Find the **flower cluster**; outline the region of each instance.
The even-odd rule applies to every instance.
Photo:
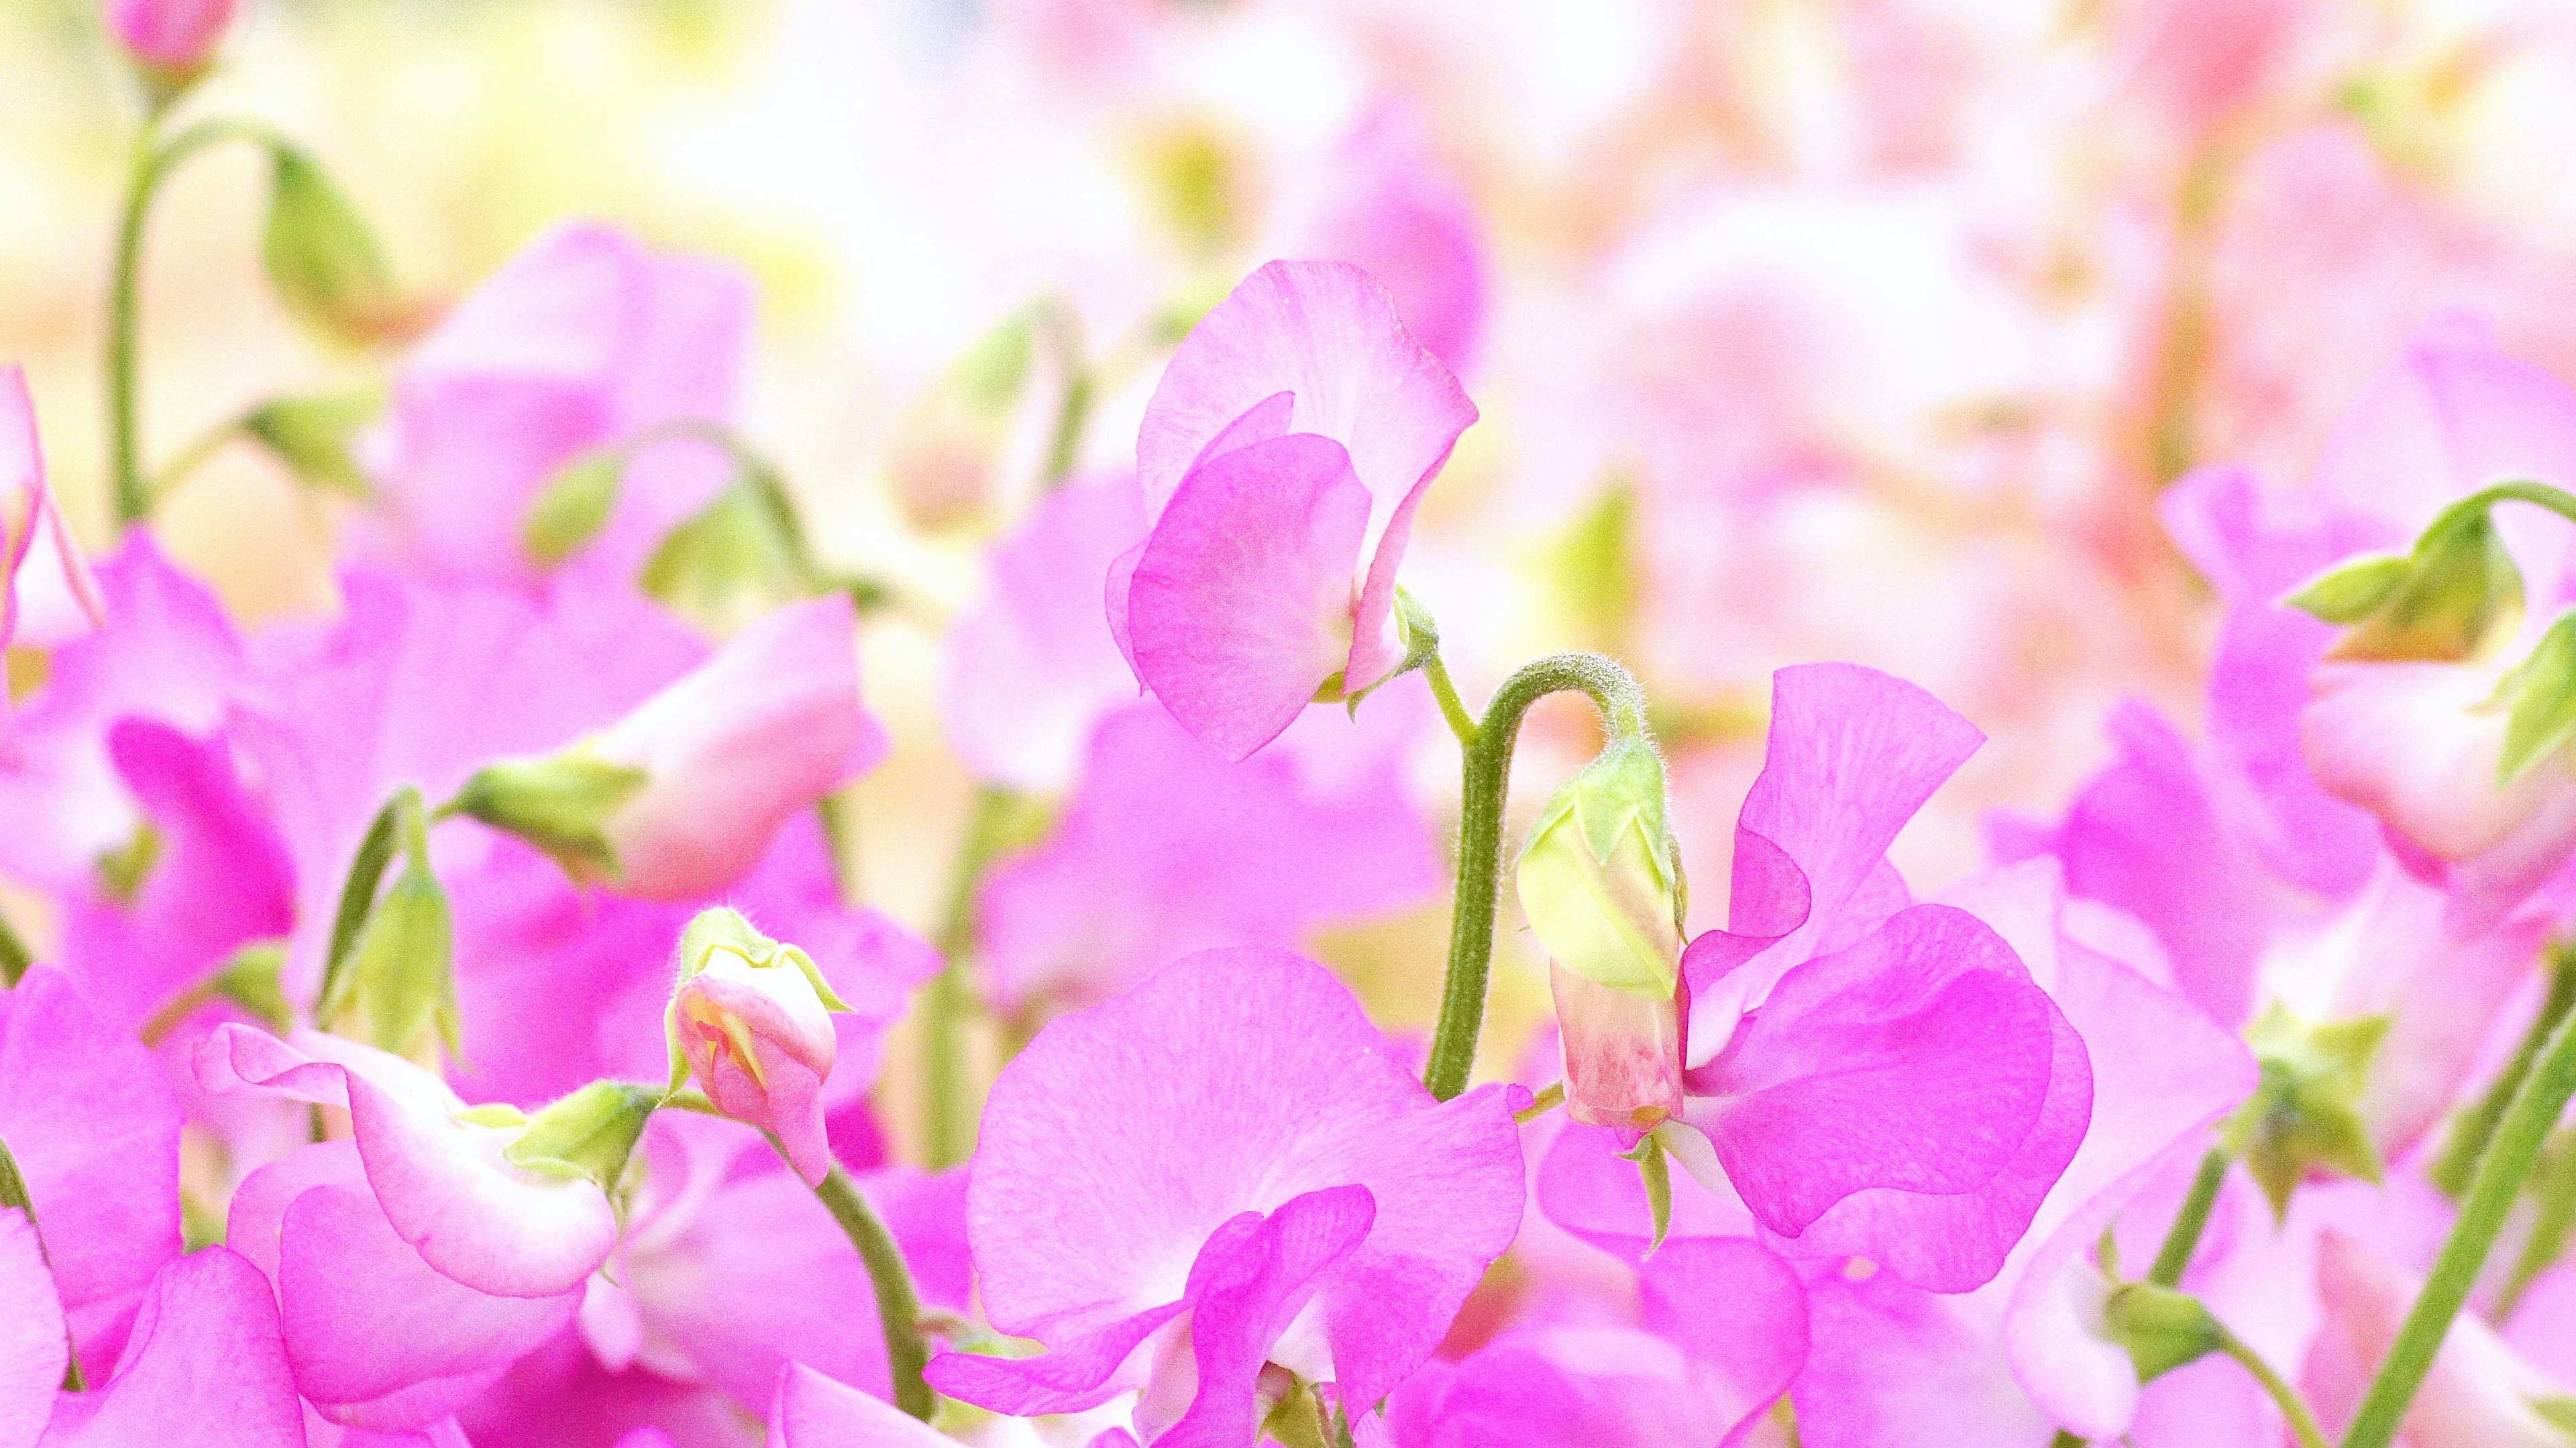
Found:
[[[208,113],[243,20],[231,0],[113,0],[98,11],[145,108],[107,317],[106,527],[90,533],[38,435],[42,368],[0,373],[0,1448],[933,1448],[948,1443],[1136,1448],[2324,1448],[2576,1446],[2576,711],[2576,403],[2546,332],[2416,303],[2415,278],[2468,276],[2515,304],[2536,260],[2460,216],[2388,217],[2335,139],[2281,121],[2324,74],[2371,145],[2436,144],[2463,78],[2335,69],[2348,35],[2301,1],[2139,0],[2070,21],[2087,48],[1873,3],[1831,22],[1848,96],[1720,108],[1782,175],[1660,208],[1552,293],[1498,231],[1420,105],[1376,100],[1288,178],[1257,242],[1234,213],[1226,139],[1163,135],[1163,204],[1196,259],[1142,304],[1048,290],[954,350],[884,422],[890,531],[980,542],[975,596],[816,524],[828,501],[755,442],[750,276],[597,222],[556,224],[452,305],[411,296],[330,168],[270,124]],[[156,468],[143,425],[140,240],[166,175],[226,141],[271,163],[261,257],[274,298],[382,385],[261,401]],[[1086,118],[1246,39],[1294,55],[1312,16],[1021,0],[975,42]],[[335,569],[328,607],[261,616],[204,576],[164,504],[236,445],[291,482]],[[2370,294],[2407,313],[2365,378],[2320,334],[2285,353],[2223,304],[2300,259],[2265,204],[2373,236],[2440,232]],[[930,804],[910,701],[878,663],[931,642],[965,809]],[[1528,16],[1514,45],[1451,34],[1548,127],[1584,137]],[[2029,165],[2080,154],[2125,198],[2058,198],[2094,246],[2047,259]],[[1358,31],[1456,83],[1437,20],[1396,5]],[[1790,7],[1706,47],[1735,61],[1816,40]],[[2150,232],[2168,266],[2085,312],[2072,274],[2136,265]],[[880,911],[889,872],[947,856],[934,908]],[[1556,611],[1518,595],[1513,552],[1544,553]],[[2040,81],[1989,95],[2026,51],[2085,99]],[[2098,742],[2096,672],[2136,686]],[[1106,309],[1135,335],[1095,354],[1078,324]],[[1555,41],[1618,47],[1608,10]],[[1637,4],[1644,45],[1690,29]]]

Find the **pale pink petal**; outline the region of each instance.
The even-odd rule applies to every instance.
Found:
[[[1678,1345],[1689,1359],[1705,1368],[1699,1379],[1708,1396],[1701,1405],[1704,1421],[1728,1443],[1793,1384],[1808,1360],[1809,1334],[1806,1287],[1788,1265],[1755,1242],[1738,1238],[1698,1238],[1669,1241],[1639,1269],[1640,1324]]]
[[[953,1441],[886,1402],[838,1382],[799,1363],[789,1363],[779,1371],[767,1423],[771,1448],[944,1448]]]
[[[212,1448],[303,1448],[302,1410],[289,1371],[276,1313],[266,1284],[249,1262],[220,1246],[173,1260],[153,1281],[114,1376],[88,1393],[63,1395],[38,1448],[123,1448],[143,1444],[184,1443]]]
[[[44,1428],[65,1375],[68,1351],[63,1309],[36,1233],[21,1210],[0,1209],[0,1297],[12,1304],[10,1312],[0,1316],[0,1448],[29,1448]]]
[[[21,366],[0,367],[0,647],[52,648],[106,624],[106,606],[102,594],[50,491],[32,405]]]

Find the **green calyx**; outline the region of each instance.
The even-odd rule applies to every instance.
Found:
[[[523,1168],[567,1180],[585,1178],[614,1193],[643,1130],[667,1093],[648,1085],[604,1080],[590,1083],[540,1109],[526,1124],[525,1130],[503,1150],[504,1159]]]
[[[1525,916],[1552,958],[1574,974],[1641,997],[1669,997],[1677,987],[1686,897],[1680,859],[1667,817],[1665,768],[1651,741],[1640,735],[1620,735],[1552,797],[1533,830],[1516,869],[1516,886]]]
[[[2383,1015],[2319,1026],[2299,1020],[2277,1001],[2246,1032],[2261,1070],[2257,1091],[2225,1126],[2225,1145],[2245,1163],[2278,1214],[2285,1213],[2291,1193],[2308,1174],[2321,1169],[2377,1183],[2385,1170],[2362,1111],[2369,1066],[2391,1022]]]
[[[356,435],[381,411],[382,397],[372,392],[361,391],[276,398],[258,406],[241,419],[241,431],[262,445],[305,485],[364,499],[372,490],[354,455]]]
[[[2142,1384],[2224,1348],[2227,1332],[2198,1299],[2178,1290],[2144,1282],[2131,1282],[2113,1288],[2104,1304],[2104,1322],[2110,1338],[2129,1352]]]
[[[364,341],[381,332],[393,313],[394,293],[389,271],[374,235],[347,195],[311,157],[291,144],[272,142],[273,173],[271,202],[262,245],[264,262],[273,288],[290,310],[309,323],[346,341]]]
[[[1649,1206],[1652,1235],[1644,1256],[1651,1257],[1658,1250],[1668,1234],[1671,1220],[1672,1187],[1670,1163],[1659,1132],[1649,1131],[1630,1150],[1619,1153],[1622,1158],[1636,1164]]]
[[[2425,529],[2407,555],[2371,555],[2342,564],[2290,594],[2287,603],[2349,630],[2332,649],[2331,658],[2364,661],[2456,661],[2469,658],[2521,618],[2524,583],[2491,518],[2492,504],[2514,494],[2491,490],[2450,506]]]
[[[649,782],[645,771],[600,759],[580,744],[549,756],[496,762],[477,771],[460,789],[448,809],[517,836],[553,856],[573,878],[587,882],[614,878],[619,865],[605,830],[615,811]]]
[[[2498,788],[2508,786],[2543,761],[2559,754],[2576,736],[2576,611],[2571,611],[2555,621],[2524,660],[2506,675],[2484,709],[2508,711],[2507,733],[2499,761]]]
[[[628,456],[621,448],[588,453],[565,465],[548,480],[532,503],[522,527],[522,542],[530,556],[540,564],[551,568],[583,549],[607,523],[620,497]]]
[[[794,969],[801,973],[827,1011],[844,1014],[854,1009],[836,994],[809,954],[797,946],[775,940],[758,931],[740,911],[727,907],[712,907],[700,912],[684,931],[679,947],[678,986],[707,970],[720,953],[738,958],[752,969]],[[686,1081],[690,1071],[678,1032],[676,1002],[667,1023],[671,1064],[670,1090],[677,1090]],[[753,1053],[745,1051],[745,1060],[753,1059]]]

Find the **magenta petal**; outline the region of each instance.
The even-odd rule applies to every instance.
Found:
[[[36,1233],[21,1210],[0,1209],[0,1299],[10,1303],[10,1311],[0,1315],[0,1445],[15,1448],[34,1443],[50,1417],[69,1357],[63,1309]]]
[[[1965,911],[1920,905],[1899,914],[1859,945],[1790,970],[1711,1064],[1691,1075],[1692,1112],[1754,1216],[1772,1231],[1795,1237],[1846,1196],[1875,1187],[1933,1193],[1971,1192],[1992,1180],[2024,1145],[2049,1091],[2053,1010],[2000,937]]]
[[[1995,1279],[2082,1142],[2094,1107],[2091,1068],[2084,1041],[2053,1002],[2031,986],[2046,1010],[2052,1046],[2044,1103],[2019,1148],[1984,1186],[1960,1194],[1925,1194],[1882,1188],[1857,1192],[1830,1207],[1796,1239],[1774,1243],[1800,1257],[1866,1257],[1900,1280],[1933,1292],[1965,1292]]]
[[[792,1361],[779,1371],[768,1418],[769,1448],[947,1448],[953,1441],[888,1403]]]
[[[1700,1406],[1721,1440],[1728,1441],[1791,1386],[1808,1360],[1809,1334],[1806,1288],[1792,1268],[1757,1243],[1735,1237],[1670,1240],[1639,1269],[1641,1325],[1675,1343],[1699,1366],[1710,1397]]]
[[[156,1273],[181,1249],[178,1198],[179,1109],[153,1057],[132,1037],[106,1026],[58,972],[38,967],[0,997],[0,1136],[19,1163],[48,1252],[52,1273],[86,1368],[101,1373],[125,1340],[127,1322]]]
[[[237,1254],[217,1246],[175,1260],[155,1278],[134,1324],[131,1340],[113,1378],[87,1394],[64,1394],[39,1448],[126,1448],[146,1444],[185,1444],[217,1448],[302,1448],[306,1440],[300,1403],[289,1372],[275,1308],[259,1272]]]
[[[572,1316],[579,1302],[576,1292],[545,1298],[497,1297],[473,1290],[435,1271],[397,1234],[376,1202],[361,1189],[322,1185],[302,1193],[287,1209],[280,1224],[278,1293],[285,1338],[302,1394],[326,1405],[360,1405],[445,1381],[465,1381],[502,1366],[553,1336]],[[401,1414],[365,1414],[366,1427],[418,1429],[452,1414],[468,1394],[434,1392],[406,1403]]]
[[[1812,920],[1829,921],[1878,866],[1895,836],[1936,788],[1984,742],[1982,732],[1919,687],[1875,670],[1847,664],[1813,664],[1779,670],[1774,676],[1773,707],[1765,764],[1739,814],[1738,834],[1767,841],[1777,852],[1739,850],[1727,928],[1739,935],[1781,936]],[[1777,870],[1782,855],[1804,875],[1804,900],[1783,891]]]
[[[1139,1385],[1119,1372],[1149,1336],[1188,1309],[1188,1302],[1176,1300],[1061,1341],[1042,1356],[1012,1359],[951,1352],[941,1354],[928,1365],[924,1377],[940,1392],[987,1409],[1015,1416],[1079,1412]]]
[[[1239,448],[1190,471],[1163,511],[1130,580],[1126,617],[1138,674],[1182,724],[1231,759],[1244,759],[1288,726],[1328,678],[1342,670],[1350,648],[1351,580],[1367,515],[1367,499],[1343,447],[1330,439],[1299,433]]]
[[[1569,1124],[1560,1129],[1541,1159],[1533,1192],[1550,1222],[1588,1243],[1633,1264],[1641,1261],[1652,1240],[1652,1214],[1636,1163],[1620,1159],[1618,1135],[1613,1129]],[[1673,1186],[1668,1241],[1689,1238],[1744,1238],[1755,1232],[1755,1222],[1740,1202],[1702,1189],[1676,1174]]]
[[[1316,1291],[1320,1274],[1352,1253],[1368,1235],[1376,1210],[1367,1188],[1354,1185],[1315,1191],[1290,1200],[1265,1218],[1239,1217],[1214,1236],[1192,1267],[1190,1336],[1197,1369],[1195,1394],[1187,1412],[1154,1442],[1176,1448],[1232,1448],[1256,1436],[1256,1384],[1270,1347]]]

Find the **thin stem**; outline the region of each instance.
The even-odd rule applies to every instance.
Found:
[[[2434,1184],[2455,1198],[2465,1191],[2496,1126],[2529,1073],[2545,1041],[2576,1005],[2576,961],[2553,949],[2546,994],[2538,1013],[2501,1074],[2480,1099],[2458,1114],[2441,1153],[2427,1174]]]
[[[151,475],[145,487],[144,498],[147,512],[155,509],[227,445],[244,434],[243,419],[236,417],[227,419],[205,430]]]
[[[975,904],[981,879],[1004,845],[1018,801],[1005,785],[981,785],[974,798],[966,831],[952,866],[943,916],[935,941],[946,963],[927,989],[921,1020],[924,1159],[932,1171],[962,1163],[972,1153],[974,1132],[966,1032],[967,1020],[978,1010],[970,965],[976,942]]]
[[[2204,1156],[2188,1193],[2151,1266],[2146,1281],[2167,1288],[2178,1286],[2202,1235],[2233,1157],[2222,1147],[2212,1147]]]
[[[2343,1440],[2344,1448],[2389,1448],[2455,1317],[2466,1300],[2552,1127],[2576,1090],[2576,1016],[2558,1025],[2498,1124],[2431,1273],[2365,1395]]]
[[[836,1165],[814,1190],[860,1255],[870,1278],[888,1351],[896,1406],[926,1423],[936,1410],[936,1396],[922,1376],[929,1355],[920,1323],[921,1309],[918,1294],[894,1237],[844,1172]]]
[[[161,184],[182,161],[205,147],[228,138],[248,139],[273,148],[281,144],[273,132],[253,123],[229,120],[200,122],[163,143],[156,125],[148,122],[139,136],[120,221],[108,302],[109,320],[105,368],[110,419],[111,482],[119,527],[131,526],[147,517],[154,502],[143,463],[139,408],[140,356],[139,288],[146,219]]]
[[[1511,762],[1522,717],[1538,699],[1559,691],[1580,690],[1591,697],[1616,735],[1645,735],[1645,697],[1633,678],[1615,662],[1598,655],[1571,653],[1536,660],[1517,671],[1496,691],[1463,754],[1458,875],[1450,949],[1440,1015],[1424,1079],[1434,1096],[1445,1101],[1462,1093],[1471,1074],[1483,1020],[1497,911],[1503,855],[1502,833]]]
[[[1477,735],[1477,724],[1465,707],[1442,659],[1435,652],[1422,668],[1448,725],[1463,748],[1473,747]]]
[[[2222,1330],[2218,1351],[2239,1363],[2266,1391],[2284,1414],[2301,1448],[2330,1448],[2329,1443],[2300,1394],[2284,1380],[2248,1345],[2231,1332]]]

